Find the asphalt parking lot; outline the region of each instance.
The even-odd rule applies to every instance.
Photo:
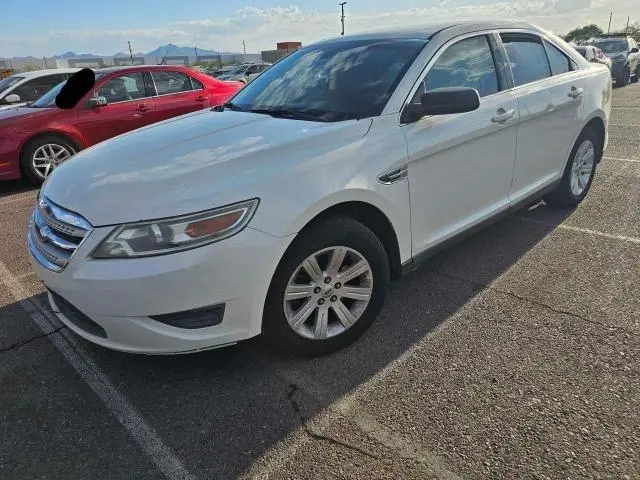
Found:
[[[395,283],[380,318],[358,343],[334,355],[314,360],[289,359],[273,354],[257,339],[232,348],[179,357],[135,356],[108,351],[85,342],[60,325],[48,309],[41,285],[31,273],[23,236],[36,192],[18,183],[0,185],[0,479],[71,478],[200,479],[523,478],[640,478],[640,84],[615,90],[610,142],[588,198],[576,211],[556,212],[542,204],[506,219],[436,257],[418,271]]]

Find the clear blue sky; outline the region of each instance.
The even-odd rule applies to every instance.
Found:
[[[107,55],[126,50],[128,39],[132,42],[134,51],[149,51],[167,43],[217,50],[241,51],[243,39],[250,54],[263,49],[275,48],[276,41],[301,41],[305,43],[339,34],[339,0],[111,0],[103,2],[83,0],[0,0],[0,56],[51,55],[69,51]],[[347,33],[379,28],[463,19],[515,18],[531,22],[558,32],[565,32],[576,26],[594,22],[606,27],[610,10],[614,12],[614,28],[620,28],[630,14],[633,20],[640,20],[640,0],[349,0],[346,10]]]

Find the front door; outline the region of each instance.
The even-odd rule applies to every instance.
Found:
[[[95,144],[146,125],[154,110],[154,100],[146,89],[143,72],[133,72],[109,78],[95,86],[92,97],[103,97],[107,100],[107,104],[103,106],[92,107],[88,105],[80,106],[76,125],[78,129],[91,145]]]
[[[513,176],[516,145],[516,127],[518,120],[517,100],[512,92],[505,91],[499,77],[488,37],[484,34],[455,41],[436,54],[435,60],[413,97],[412,102],[419,102],[422,93],[437,88],[461,86],[475,88],[481,97],[480,108],[472,112],[454,115],[427,117],[402,127],[407,139],[409,163],[408,169],[411,209],[412,251],[414,256],[508,207],[509,203],[508,193]]]

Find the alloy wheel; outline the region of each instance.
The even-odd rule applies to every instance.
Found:
[[[371,266],[363,256],[355,250],[344,246],[335,246],[318,251],[309,256],[296,268],[285,289],[283,303],[285,317],[290,327],[299,335],[309,339],[320,340],[337,336],[353,326],[363,315],[371,298],[373,290],[373,276]]]
[[[590,140],[585,140],[579,147],[574,157],[570,179],[570,186],[572,194],[577,197],[581,195],[585,190],[588,184],[594,167],[595,159],[595,148],[593,144]]]
[[[61,144],[47,143],[37,148],[32,157],[32,164],[34,172],[41,178],[43,179],[47,178],[51,171],[72,156],[75,152],[69,147]]]

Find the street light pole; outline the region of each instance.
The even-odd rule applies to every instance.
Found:
[[[133,65],[133,59],[132,52],[131,43],[132,42],[128,41],[128,46],[130,54],[131,65]]]
[[[345,5],[349,2],[343,2],[338,4],[341,8],[341,20],[342,28],[341,35],[344,35],[345,31],[345,26],[344,28],[345,23],[344,22],[345,18],[344,11],[344,5]]]

